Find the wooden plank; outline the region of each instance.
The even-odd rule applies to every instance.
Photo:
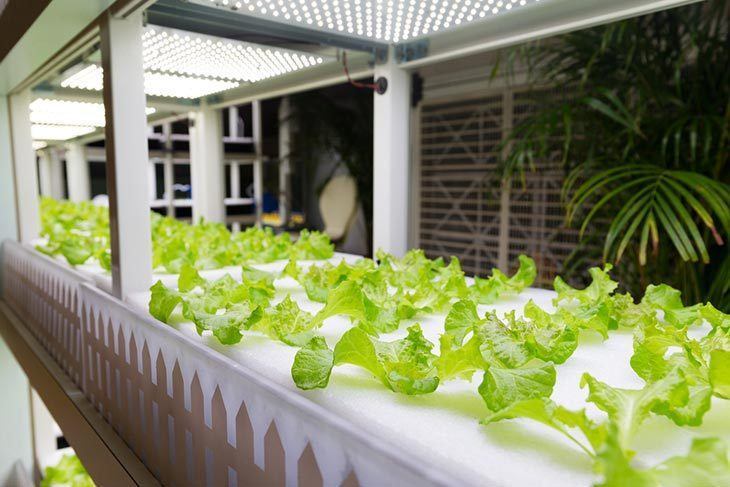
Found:
[[[160,484],[95,409],[78,388],[31,334],[19,318],[8,306],[4,300],[0,300],[0,333],[28,377],[31,385],[38,393],[97,485],[131,486],[138,485],[151,486]]]

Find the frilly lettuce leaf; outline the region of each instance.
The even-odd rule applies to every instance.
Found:
[[[315,336],[297,352],[291,368],[291,372],[293,380],[298,387],[304,390],[309,390],[319,388],[323,388],[327,386],[333,366],[333,352],[328,347],[323,337],[319,336]]]
[[[82,464],[76,455],[64,455],[58,463],[54,466],[46,467],[43,478],[40,483],[40,487],[64,487],[68,486],[77,487],[94,487],[95,484]]]
[[[585,410],[574,411],[558,405],[546,397],[539,398],[516,401],[481,420],[481,424],[489,424],[499,421],[520,418],[529,419],[543,424],[558,431],[579,447],[590,456],[603,445],[606,437],[606,423],[598,423],[591,420],[586,416]],[[575,436],[573,429],[580,431],[588,444]]]
[[[374,339],[359,327],[352,328],[343,334],[332,352],[332,361],[327,360],[329,356],[323,341],[316,338],[312,340],[298,352],[292,367],[292,377],[299,388],[326,388],[332,367],[337,365],[348,364],[360,367],[368,371],[392,391],[409,395],[415,395],[433,392],[437,387],[439,382],[434,365],[435,356],[431,352],[433,345],[424,338],[418,324],[409,328],[407,337],[390,342],[382,342]]]
[[[498,269],[493,269],[490,277],[486,279],[475,277],[474,281],[474,285],[469,288],[469,294],[472,299],[481,304],[491,304],[498,300],[503,294],[514,293],[518,293],[533,284],[537,274],[536,266],[534,260],[524,255],[518,257],[520,263],[518,270],[512,277],[508,277]]]
[[[537,363],[525,365],[517,368],[507,368],[491,365],[486,369],[483,380],[478,390],[490,411],[499,411],[521,401],[540,398],[547,398],[551,395],[556,378],[556,372],[552,363]]]
[[[268,310],[263,318],[255,325],[254,329],[263,332],[272,338],[293,346],[303,346],[313,338],[315,331],[313,323],[313,316],[309,313],[300,309],[296,302],[288,295],[282,301],[272,308]]]
[[[717,438],[694,438],[688,455],[673,457],[651,468],[639,469],[632,464],[632,455],[621,448],[616,429],[612,428],[609,432],[607,439],[597,456],[596,469],[603,477],[603,481],[596,487],[684,487],[688,486],[711,487],[730,485],[730,470],[727,447],[723,441]]]
[[[597,380],[589,374],[584,374],[581,380],[581,387],[588,387],[589,394],[587,400],[595,404],[598,408],[607,413],[609,421],[616,427],[617,439],[618,443],[623,450],[628,452],[633,438],[640,425],[647,419],[652,411],[672,405],[686,405],[689,399],[689,393],[687,385],[680,371],[670,374],[658,381],[647,384],[643,389],[625,389],[615,388]]]

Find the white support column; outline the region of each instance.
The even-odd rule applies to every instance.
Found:
[[[292,111],[289,97],[283,97],[279,107],[278,119],[279,123],[279,218],[282,226],[287,226],[290,218],[291,210],[291,142],[292,122],[291,117]]]
[[[201,217],[208,221],[226,223],[225,196],[225,184],[223,156],[223,132],[221,111],[204,106],[199,110],[191,114],[190,139],[190,157],[193,215],[193,221],[197,223]]]
[[[166,216],[174,218],[176,213],[174,202],[175,197],[174,192],[173,142],[171,137],[172,133],[172,126],[170,122],[168,122],[162,125],[164,137],[165,135],[164,146],[165,150],[163,175],[164,185],[164,194],[163,196],[166,201]]]
[[[77,142],[73,142],[66,145],[66,161],[68,194],[68,199],[75,202],[87,201],[91,198],[90,189],[90,185],[89,164],[86,157],[84,144]]]
[[[29,114],[30,92],[27,90],[9,97],[10,113],[10,119],[16,195],[19,237],[21,242],[29,242],[38,237],[40,227],[39,204],[39,197],[36,156],[32,146],[31,124]]]
[[[229,121],[229,137],[234,140],[243,136],[243,131],[242,131],[239,117],[238,108],[237,106],[232,106],[227,109],[227,113]]]
[[[63,168],[60,151],[56,147],[49,150],[51,165],[50,171],[51,187],[50,196],[58,200],[64,198],[64,191]]]
[[[51,174],[52,164],[50,150],[37,151],[38,163],[38,174],[40,190],[40,196],[51,196],[52,189]]]
[[[123,300],[131,293],[145,291],[150,288],[152,275],[150,212],[148,201],[148,172],[149,158],[147,142],[147,127],[143,73],[142,47],[141,42],[143,21],[141,13],[134,13],[124,19],[113,18],[109,13],[103,20],[101,27],[101,49],[104,74],[104,101],[106,117],[105,136],[111,239],[113,294]]]
[[[240,163],[236,161],[232,161],[230,165],[230,191],[231,199],[236,200],[241,199],[240,176]],[[240,222],[233,222],[231,225],[231,231],[234,233],[238,233],[241,228]]]
[[[148,163],[148,193],[149,203],[152,204],[157,198],[157,191],[156,162],[151,159]]]
[[[512,184],[510,179],[501,180],[500,195],[498,258],[497,267],[506,274],[509,270],[509,248],[510,214],[511,190]],[[513,126],[513,92],[509,90],[505,90],[503,94],[502,113],[502,140],[506,140]],[[510,142],[503,147],[501,156],[503,160],[508,155],[511,150],[512,143]]]
[[[262,126],[260,100],[252,101],[252,116],[253,122],[252,127],[254,146],[256,157],[253,164],[253,183],[256,220],[256,225],[261,227],[263,214],[263,159],[262,136]]]
[[[391,46],[387,63],[375,65],[374,76],[376,80],[380,77],[387,79],[387,90],[383,95],[374,93],[373,164],[373,253],[380,249],[401,257],[407,250],[408,230],[409,176],[409,132],[410,110],[410,75],[398,66],[394,59],[394,52]]]

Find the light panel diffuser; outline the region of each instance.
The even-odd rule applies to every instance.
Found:
[[[540,0],[193,0],[197,3],[215,6],[277,21],[325,31],[329,31],[382,42],[397,43],[485,19]]]
[[[325,61],[324,57],[313,54],[225,39],[155,26],[147,26],[142,37],[145,78],[145,91],[147,95],[181,98],[199,98],[237,87],[242,82],[254,82],[317,65]],[[98,64],[90,64],[66,77],[60,84],[64,87],[101,91],[103,86],[103,69]]]
[[[33,124],[31,127],[31,134],[33,139],[45,141],[50,140],[66,140],[88,134],[94,131],[96,128],[92,126],[53,125],[39,124]]]
[[[204,78],[200,78],[153,72],[145,72],[145,94],[153,96],[194,99],[209,95],[233,88],[240,84],[236,81]],[[61,81],[61,86],[66,87],[99,91],[103,90],[103,68],[97,65],[90,65]]]
[[[324,61],[323,57],[316,55],[283,49],[224,39],[172,29],[148,26],[143,35],[143,56],[145,70],[201,77],[240,81],[253,82],[316,65]]]
[[[83,102],[67,100],[38,98],[33,101],[30,105],[30,119],[32,123],[48,125],[63,125],[105,127],[105,113],[103,103]],[[146,111],[148,115],[153,113],[157,110],[147,106]]]

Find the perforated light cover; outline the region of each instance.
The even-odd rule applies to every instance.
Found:
[[[248,15],[319,30],[333,32],[376,41],[398,43],[495,16],[513,9],[535,3],[541,0],[191,0],[195,3],[222,8]]]
[[[143,48],[143,62],[145,73],[145,91],[148,95],[179,98],[198,98],[237,87],[243,82],[251,83],[321,64],[328,59],[319,55],[225,39],[150,25],[145,28],[142,38]],[[61,85],[65,87],[101,91],[103,86],[103,70],[98,64],[89,64],[76,69],[62,80]]]

